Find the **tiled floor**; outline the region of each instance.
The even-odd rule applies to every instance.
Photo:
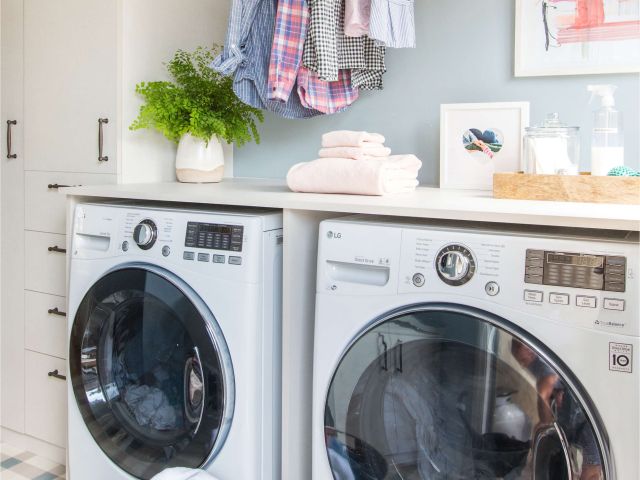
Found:
[[[19,449],[4,443],[0,443],[0,479],[5,480],[56,480],[65,479],[65,467],[45,458],[36,456],[35,454]]]

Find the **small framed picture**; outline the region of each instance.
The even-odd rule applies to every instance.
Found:
[[[525,127],[529,126],[529,102],[509,102],[499,103],[441,104],[440,161],[440,188],[457,189],[492,190],[494,172],[515,172],[523,170],[522,159],[522,141]]]

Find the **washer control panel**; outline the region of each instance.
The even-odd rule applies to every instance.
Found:
[[[597,290],[622,293],[626,291],[626,269],[627,259],[623,256],[611,256],[527,249],[525,261],[525,283],[532,284]]]

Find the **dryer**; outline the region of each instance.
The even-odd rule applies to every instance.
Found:
[[[239,478],[269,480],[280,479],[280,367],[282,239],[282,214],[264,210],[206,210],[112,204],[80,204],[75,209],[70,253],[69,308],[69,421],[68,470],[72,480],[148,479],[167,467],[203,468],[222,480]]]
[[[638,355],[640,329],[638,233],[565,230],[454,223],[407,222],[359,216],[322,222],[319,241],[313,380],[313,480],[398,479],[590,479],[623,480],[640,478],[638,447],[640,443],[640,389]]]

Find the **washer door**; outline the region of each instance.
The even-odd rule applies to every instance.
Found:
[[[505,320],[477,310],[445,304],[422,306],[399,312],[376,322],[353,342],[339,363],[328,391],[325,410],[325,438],[328,458],[335,480],[376,479],[479,479],[590,480],[611,478],[605,433],[583,389],[557,358],[536,341]]]
[[[195,468],[204,464],[219,451],[230,426],[233,409],[233,376],[230,358],[223,336],[213,316],[201,300],[186,284],[162,269],[144,265],[137,265],[109,272],[91,287],[78,308],[71,333],[69,358],[72,385],[80,412],[95,441],[113,462],[136,478],[149,479],[164,468],[177,466]]]

